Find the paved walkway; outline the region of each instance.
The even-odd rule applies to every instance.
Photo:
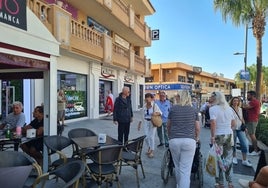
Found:
[[[164,147],[156,148],[154,158],[151,159],[146,156],[145,152],[143,152],[142,160],[144,165],[146,179],[143,179],[141,170],[139,167],[140,182],[141,188],[149,188],[153,187],[157,188],[172,187],[176,187],[175,177],[170,177],[168,183],[164,184],[161,178],[160,171],[161,173],[161,162],[165,149]],[[94,119],[84,120],[77,122],[66,122],[67,126],[65,128],[63,135],[66,136],[69,130],[75,128],[80,128],[82,127],[90,129],[98,133],[105,133],[114,138],[117,138],[117,127],[113,123],[111,117],[104,117],[99,119]],[[135,175],[135,170],[130,167],[123,167],[121,175],[119,176],[121,185],[122,188],[133,188],[137,187]],[[209,148],[210,129],[204,128],[202,126],[200,138],[201,142],[201,152],[205,158],[208,152]],[[136,112],[134,114],[134,120],[131,126],[130,135],[130,139],[143,135],[143,128],[139,132],[137,128],[138,122],[141,118],[140,113]],[[204,169],[204,188],[213,188],[215,183],[214,178],[209,176]],[[238,179],[241,178],[251,180],[254,178],[251,176],[247,176],[239,174],[232,174],[233,182],[235,188],[239,188]],[[249,160],[253,163],[254,170],[257,166],[258,156],[248,156]],[[191,188],[197,187],[197,182],[191,182]],[[65,151],[69,154],[71,154],[71,149],[69,148]],[[238,151],[238,158],[242,159],[241,158],[241,153],[242,152]],[[156,145],[158,145],[159,141],[156,134]],[[144,145],[144,150],[146,150],[146,145]],[[96,186],[89,186],[92,187],[98,187]]]

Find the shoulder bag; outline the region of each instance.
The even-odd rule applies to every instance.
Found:
[[[154,127],[161,127],[162,125],[162,120],[161,115],[156,115],[152,115],[151,117],[151,121]],[[155,110],[155,104],[154,102],[153,109],[153,114],[154,114]]]
[[[246,126],[243,122],[239,115],[233,107],[232,107],[234,111],[242,123],[240,127],[241,132],[242,131],[245,131],[246,127]]]

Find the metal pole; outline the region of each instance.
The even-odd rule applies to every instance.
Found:
[[[244,70],[246,74],[247,68],[247,45],[248,41],[247,43],[248,39],[248,24],[246,24],[245,33],[245,45],[244,60]],[[244,82],[243,95],[243,99],[245,103],[246,100],[247,85],[246,82],[248,80],[245,80]]]

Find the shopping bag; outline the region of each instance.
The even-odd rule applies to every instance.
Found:
[[[214,144],[210,149],[208,155],[207,160],[206,158],[205,168],[206,172],[210,175],[214,177],[216,177],[218,173],[217,172],[217,161],[215,149],[215,148]]]
[[[224,172],[229,168],[229,166],[227,162],[224,158],[221,157],[223,152],[223,148],[219,146],[216,144],[213,145],[215,150],[217,163],[218,163],[219,168]]]

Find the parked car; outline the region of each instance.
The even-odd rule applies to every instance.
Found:
[[[260,113],[264,113],[267,114],[268,112],[268,103],[267,102],[263,102],[265,103],[262,103],[260,110]]]

